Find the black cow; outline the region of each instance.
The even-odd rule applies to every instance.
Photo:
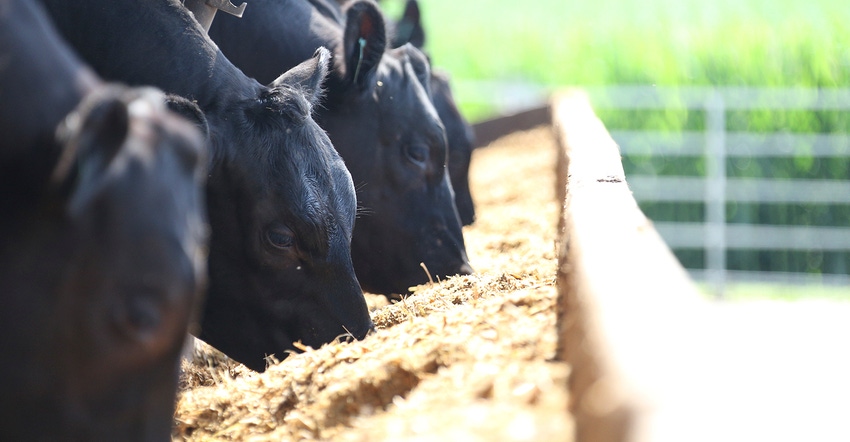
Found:
[[[431,100],[445,128],[448,146],[448,168],[450,179],[455,195],[455,204],[463,225],[471,225],[475,219],[474,205],[469,186],[469,170],[472,154],[475,144],[474,132],[472,127],[459,111],[450,86],[448,73],[432,70],[430,78]],[[395,48],[409,43],[420,49],[424,48],[426,37],[417,0],[407,0],[402,16],[397,22],[388,22],[391,46]],[[318,11],[328,18],[344,25],[343,6],[351,1],[308,0]]]
[[[463,225],[471,225],[475,219],[474,203],[470,192],[468,176],[472,152],[475,145],[474,130],[458,109],[450,86],[448,73],[432,70],[430,81],[433,102],[439,116],[445,126],[449,150],[448,168],[455,195],[455,202]],[[403,14],[393,27],[391,43],[394,48],[409,43],[420,49],[424,48],[426,37],[417,0],[407,0]]]
[[[328,52],[322,49],[265,86],[247,77],[228,61],[178,0],[147,0],[116,3],[108,0],[43,0],[63,34],[102,76],[135,84],[151,84],[198,102],[209,122],[213,150],[207,185],[207,202],[211,228],[209,263],[210,283],[199,337],[254,370],[265,370],[265,355],[284,356],[296,340],[315,347],[347,334],[362,339],[373,326],[349,254],[356,207],[355,193],[350,175],[324,132],[311,117],[311,109],[320,97],[320,86],[327,72]]]
[[[460,112],[454,99],[448,74],[438,70],[432,70],[430,81],[433,103],[445,127],[449,149],[448,170],[455,194],[455,201],[461,221],[463,225],[471,225],[475,220],[475,210],[469,183],[469,169],[475,142],[474,132],[472,127]]]
[[[386,51],[384,20],[376,5],[369,1],[354,2],[345,11],[345,26],[341,25],[305,0],[254,0],[241,19],[221,17],[212,24],[210,34],[229,58],[248,74],[263,81],[272,77],[274,71],[293,65],[323,44],[335,50],[333,69],[328,81],[328,98],[323,109],[318,110],[317,119],[330,136],[351,172],[358,189],[358,201],[366,212],[356,221],[352,245],[352,255],[359,280],[367,291],[379,293],[408,293],[409,287],[436,278],[472,273],[467,258],[453,193],[446,169],[447,160],[445,130],[429,98],[429,67],[423,54],[411,46]]]
[[[0,177],[0,303],[0,440],[168,440],[171,428],[180,352],[205,280],[203,245],[205,238],[202,187],[203,138],[193,125],[166,109],[166,100],[161,91],[102,84],[63,44],[36,3],[25,0],[0,0],[0,166],[4,173]],[[61,121],[61,142],[56,136]]]
[[[455,204],[461,222],[465,227],[475,222],[475,207],[469,187],[469,165],[472,158],[472,151],[475,147],[475,134],[471,126],[462,115],[457,107],[449,82],[449,76],[446,72],[431,70],[431,100],[446,130],[446,138],[449,148],[449,175],[455,195]],[[407,0],[402,16],[395,23],[390,22],[390,46],[396,48],[409,43],[422,50],[425,46],[425,33],[417,0]],[[328,18],[342,22],[342,7],[352,0],[308,0]]]

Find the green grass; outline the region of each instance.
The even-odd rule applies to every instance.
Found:
[[[808,286],[759,283],[729,283],[723,299],[730,301],[749,301],[758,300],[793,301],[817,299],[835,301],[850,302],[850,287],[812,285]],[[710,287],[704,284],[698,284],[698,289],[708,298],[714,298]]]
[[[427,47],[436,65],[448,71],[458,80],[494,79],[524,81],[550,86],[624,84],[795,86],[850,87],[850,8],[845,0],[712,0],[601,0],[586,2],[555,0],[490,0],[486,1],[420,0],[427,33]],[[456,91],[463,110],[472,117],[480,118],[488,111],[469,103],[462,88]],[[397,16],[403,0],[384,0],[384,5],[390,16]]]

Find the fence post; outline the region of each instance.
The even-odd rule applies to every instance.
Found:
[[[714,89],[705,103],[706,117],[706,149],[705,153],[706,169],[705,208],[706,212],[705,221],[705,240],[706,280],[712,288],[717,298],[722,298],[725,290],[726,276],[726,216],[725,212],[726,196],[726,165],[725,138],[726,132],[725,103],[720,93]]]

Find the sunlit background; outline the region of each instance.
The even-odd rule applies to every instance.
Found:
[[[645,213],[652,219],[681,262],[710,294],[736,297],[850,297],[850,90],[850,9],[846,2],[829,0],[746,0],[742,1],[650,0],[637,1],[491,0],[419,0],[426,32],[426,47],[435,67],[451,73],[454,91],[464,114],[473,122],[542,105],[553,90],[576,85],[588,90],[598,113],[622,149],[627,178]],[[390,17],[400,16],[405,0],[383,0],[382,5]]]

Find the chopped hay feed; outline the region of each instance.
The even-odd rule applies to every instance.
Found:
[[[413,439],[418,440],[571,440],[572,422],[567,412],[566,378],[569,367],[553,360],[556,343],[555,234],[560,205],[555,196],[555,142],[549,127],[513,134],[474,152],[470,178],[479,220],[464,231],[468,254],[477,273],[417,287],[414,294],[390,305],[383,296],[367,296],[378,331],[361,342],[331,344],[286,357],[261,374],[249,370],[198,342],[193,362],[184,361],[174,427],[174,440],[297,440],[306,439],[365,440]]]

